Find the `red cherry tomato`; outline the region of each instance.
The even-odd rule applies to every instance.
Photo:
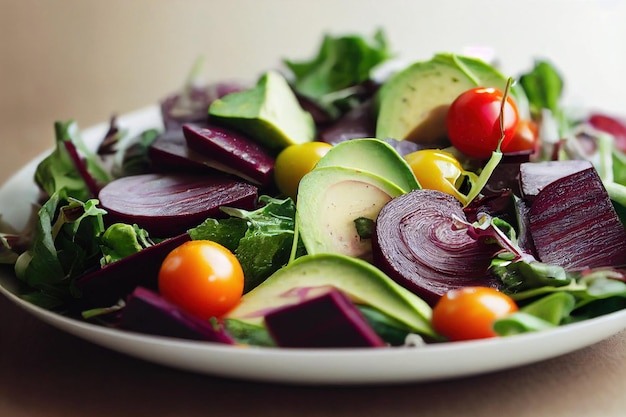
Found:
[[[466,287],[458,289],[451,290],[441,297],[433,309],[432,322],[434,329],[440,334],[452,341],[457,341],[496,337],[497,335],[493,329],[493,324],[496,320],[504,317],[518,310],[517,305],[509,296],[495,289],[486,287]]]
[[[159,290],[162,296],[191,314],[203,319],[220,316],[232,309],[239,301],[242,295],[244,286],[244,275],[238,259],[226,248],[215,242],[203,240],[188,241],[170,252],[163,262],[159,274],[158,280]]]
[[[506,144],[502,144],[501,151],[504,153],[512,153],[529,151],[533,151],[537,148],[538,142],[538,126],[533,120],[519,120],[518,127],[512,140]]]
[[[504,133],[500,127],[500,112],[504,94],[501,90],[494,88],[477,87],[466,91],[458,96],[451,105],[446,116],[446,125],[448,136],[452,144],[461,152],[470,157],[481,159],[489,158],[496,149],[503,135],[502,147],[511,141],[516,131],[519,117],[517,107],[513,99],[508,95],[503,111]]]

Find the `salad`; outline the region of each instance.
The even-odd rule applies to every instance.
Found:
[[[61,314],[123,330],[227,344],[281,347],[374,347],[408,346],[506,336],[554,328],[626,308],[626,123],[617,117],[600,113],[574,114],[561,102],[563,78],[551,62],[537,60],[531,70],[513,79],[479,58],[446,53],[399,68],[382,30],[370,38],[358,35],[325,36],[316,56],[307,61],[284,60],[283,70],[268,69],[252,84],[227,82],[197,83],[197,65],[182,89],[159,102],[163,126],[131,137],[115,117],[96,150],[84,145],[76,121],[55,122],[56,146],[38,165],[34,178],[42,197],[27,228],[18,232],[0,221],[0,262],[11,266],[24,288],[21,298]]]

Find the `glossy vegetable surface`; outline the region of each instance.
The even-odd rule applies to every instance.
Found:
[[[473,158],[486,159],[496,150],[501,139],[503,148],[512,140],[516,131],[519,117],[517,106],[511,97],[507,96],[506,103],[503,108],[503,130],[500,124],[500,115],[504,94],[501,90],[494,88],[474,88],[467,91],[458,96],[449,108],[446,118],[446,125],[448,136],[451,142],[459,151]]]
[[[517,305],[509,296],[495,289],[487,287],[464,287],[448,291],[434,307],[432,320],[435,330],[452,341],[488,338],[498,336],[493,329],[493,323],[497,320],[518,310]]]
[[[221,245],[211,241],[197,240],[185,243],[172,251],[163,261],[159,274],[159,290],[163,297],[197,317],[204,319],[220,316],[235,306],[243,294],[244,276],[240,263],[230,251]]]
[[[423,149],[411,153],[404,156],[420,185],[423,189],[437,190],[457,197],[460,201],[465,202],[466,198],[460,193],[458,189],[461,184],[465,172],[459,161],[451,153],[436,149]]]
[[[312,170],[317,163],[333,146],[323,142],[309,142],[302,144],[292,145],[284,149],[277,157],[274,167],[274,174],[277,187],[285,195],[295,200],[297,195],[298,186],[300,181],[303,176]]]

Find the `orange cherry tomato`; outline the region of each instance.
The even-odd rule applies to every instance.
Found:
[[[511,141],[502,145],[501,150],[504,154],[529,151],[533,151],[536,149],[538,142],[538,126],[533,120],[520,120],[515,133]]]
[[[496,337],[497,335],[493,329],[493,323],[497,320],[506,316],[518,310],[517,305],[509,296],[495,289],[487,287],[465,287],[452,290],[443,295],[433,309],[432,322],[434,329],[440,334],[452,341],[458,341]]]
[[[204,240],[196,240],[187,242],[170,252],[163,262],[160,270],[158,279],[159,291],[163,297],[191,314],[203,319],[221,316],[234,307],[239,301],[243,293],[244,283],[244,275],[238,259],[226,248],[215,242]]]

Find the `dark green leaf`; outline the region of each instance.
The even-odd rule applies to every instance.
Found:
[[[530,103],[532,114],[539,115],[542,109],[549,109],[555,115],[560,113],[560,101],[563,89],[563,82],[561,76],[549,62],[539,60],[535,62],[534,68],[528,73],[521,76],[519,81],[527,95]]]
[[[358,234],[361,239],[371,239],[372,237],[375,226],[374,220],[368,218],[360,217],[354,220],[355,227]]]

